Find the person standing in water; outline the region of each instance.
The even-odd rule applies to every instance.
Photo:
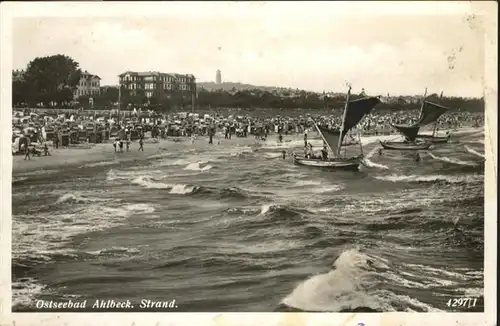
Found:
[[[326,146],[324,146],[321,152],[322,154],[322,159],[326,161],[327,159],[328,161],[328,152]]]
[[[130,141],[127,139],[126,142],[126,151],[129,152]]]
[[[51,153],[50,155],[49,150],[47,145],[45,142],[44,147],[44,155],[47,156],[51,156]]]
[[[143,145],[143,141],[142,136],[139,140],[139,144],[140,146],[138,150],[138,151],[142,151],[140,150],[144,151]]]
[[[280,132],[278,138],[279,139],[279,143],[282,143],[283,141],[283,136]]]
[[[284,149],[282,152],[282,159],[285,160],[286,158],[286,152]]]
[[[58,149],[59,145],[59,136],[58,132],[55,132],[54,136],[54,140],[53,141],[56,149]]]
[[[27,157],[29,161],[30,160],[31,160],[30,154],[30,150],[28,145],[26,145],[24,149],[25,149],[25,155],[24,159],[25,161]]]

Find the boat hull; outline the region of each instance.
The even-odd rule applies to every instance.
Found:
[[[418,134],[417,139],[420,139],[425,140],[431,143],[446,143],[449,141],[450,137],[448,136],[444,136],[438,137],[440,136],[424,135],[419,135]]]
[[[343,159],[341,158],[337,158],[325,160],[319,159],[313,159],[302,157],[296,156],[292,159],[294,159],[294,164],[298,165],[335,170],[346,170],[355,171],[359,170],[359,167],[361,163],[361,157],[356,157]]]
[[[390,150],[423,150],[427,149],[431,146],[431,142],[414,143],[396,142],[380,141],[381,146],[385,149]]]

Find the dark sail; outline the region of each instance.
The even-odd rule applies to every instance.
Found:
[[[377,97],[367,97],[361,99],[350,101],[348,103],[345,114],[342,135],[342,141],[346,134],[360,122],[362,118],[372,110],[376,105],[380,103],[380,99]]]
[[[322,134],[322,137],[324,141],[326,141],[334,155],[336,155],[338,147],[338,145],[340,137],[340,131],[324,128],[326,127],[317,126],[318,131]]]
[[[409,141],[415,141],[416,138],[418,134],[420,128],[418,124],[410,125],[399,125],[391,124],[391,126],[395,128],[398,132],[402,133]]]
[[[419,120],[414,124],[420,126],[424,126],[432,123],[438,120],[438,118],[449,110],[449,108],[430,102],[425,101],[423,105],[419,119]]]

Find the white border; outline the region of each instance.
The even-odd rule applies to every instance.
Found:
[[[0,161],[1,175],[0,258],[0,325],[11,325],[14,320],[16,325],[129,325],[133,323],[137,326],[144,325],[277,325],[356,325],[359,321],[368,326],[383,325],[494,325],[496,314],[496,263],[497,240],[496,232],[497,188],[496,182],[497,168],[497,59],[498,7],[497,2],[464,1],[458,2],[395,2],[277,2],[273,3],[259,2],[242,3],[230,2],[169,2],[115,2],[111,3],[93,2],[38,2],[0,3],[1,40],[0,119],[2,136]],[[41,313],[11,313],[11,182],[12,158],[10,149],[11,117],[11,73],[12,69],[11,24],[13,18],[50,16],[55,17],[90,17],[145,16],[184,15],[228,14],[235,15],[247,15],[250,8],[264,8],[265,14],[282,13],[285,7],[287,11],[302,11],[304,7],[322,6],[324,15],[339,14],[416,14],[429,15],[452,14],[469,15],[473,13],[483,18],[483,23],[475,27],[484,29],[485,45],[485,66],[484,83],[486,107],[485,154],[487,158],[485,176],[485,313],[427,313],[423,314],[393,313],[370,314],[336,313],[190,313],[69,313],[63,314]]]

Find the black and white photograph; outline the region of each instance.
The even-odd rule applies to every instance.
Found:
[[[10,188],[9,238],[11,313],[199,312],[484,313],[497,304],[488,292],[496,273],[496,244],[487,256],[487,241],[496,241],[496,108],[491,121],[486,81],[488,17],[483,9],[468,2],[361,3],[337,2],[222,2],[167,3],[155,3],[49,4],[61,10],[53,15],[11,9],[9,28],[9,65],[2,64],[2,81],[8,80],[8,100],[2,96],[2,127],[12,131],[2,159],[2,183],[11,177]],[[358,318],[349,322],[355,325],[374,325]],[[486,191],[488,178],[495,189]]]

